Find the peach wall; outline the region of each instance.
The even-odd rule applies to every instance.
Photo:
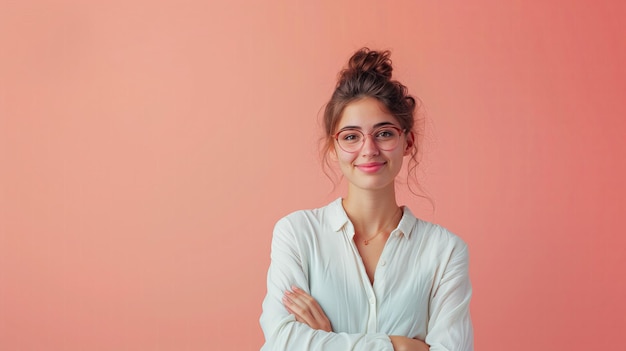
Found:
[[[258,324],[273,223],[291,210],[320,206],[339,195],[321,172],[317,158],[318,112],[332,90],[336,74],[351,52],[363,45],[392,49],[398,77],[424,100],[428,128],[421,180],[436,204],[434,212],[425,202],[401,193],[402,200],[424,218],[444,224],[469,242],[475,295],[472,305],[477,351],[622,349],[621,335],[626,328],[626,241],[622,222],[625,202],[626,56],[626,7],[620,1],[395,1],[393,6],[381,1],[88,1],[5,1],[0,4],[0,350],[256,350],[264,341]]]

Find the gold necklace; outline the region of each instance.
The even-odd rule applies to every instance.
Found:
[[[385,229],[381,230],[383,231],[380,231],[371,237],[363,241],[364,245],[369,245],[370,241],[372,240],[382,233],[385,232]],[[397,215],[398,212],[402,213],[400,212],[402,211],[397,211],[391,219],[383,228],[385,228],[394,220]],[[400,210],[400,207],[398,207],[398,210]]]

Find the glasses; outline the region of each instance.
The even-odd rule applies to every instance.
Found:
[[[371,133],[365,134],[359,130],[355,129],[348,129],[340,131],[333,136],[342,150],[351,153],[359,151],[362,147],[365,141],[366,136],[371,136],[374,142],[379,149],[386,151],[390,151],[397,147],[401,134],[405,131],[393,126],[383,126],[372,131]]]

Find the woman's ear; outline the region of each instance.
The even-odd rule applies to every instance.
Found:
[[[333,146],[329,148],[328,153],[330,158],[333,162],[337,162],[338,161],[338,157],[336,149],[334,145]]]
[[[406,134],[406,141],[404,153],[404,156],[410,155],[411,154],[411,150],[414,146],[415,140],[415,135],[413,131],[410,131],[410,132]]]

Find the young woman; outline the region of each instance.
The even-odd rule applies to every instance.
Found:
[[[355,53],[341,74],[335,90],[326,107],[324,117],[326,140],[325,155],[337,163],[348,182],[347,195],[322,208],[295,212],[277,221],[272,242],[271,262],[267,280],[267,292],[260,321],[266,340],[262,350],[368,350],[443,350],[458,351],[473,350],[473,332],[469,311],[471,288],[468,272],[468,249],[463,241],[442,227],[416,218],[407,207],[401,207],[396,203],[395,180],[406,157],[415,166],[417,150],[414,129],[415,99],[408,94],[405,86],[391,78],[392,68],[388,51],[378,52],[364,48]]]

